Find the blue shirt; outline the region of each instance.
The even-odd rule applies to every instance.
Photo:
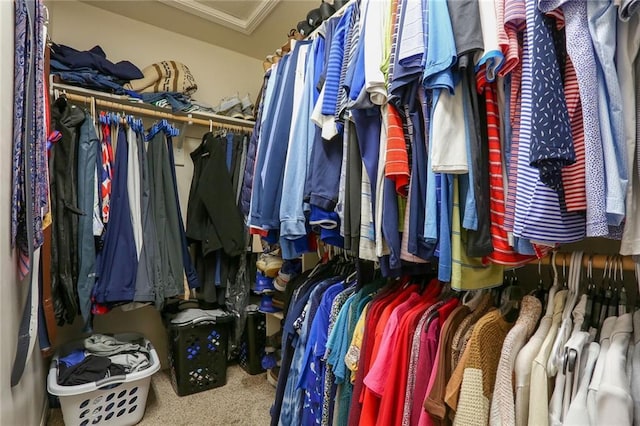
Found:
[[[302,425],[321,424],[323,392],[325,369],[324,352],[325,354],[331,306],[335,297],[344,290],[343,283],[341,282],[331,286],[324,292],[311,326],[305,350],[303,365],[303,370],[299,378],[298,387],[305,390],[303,408]]]

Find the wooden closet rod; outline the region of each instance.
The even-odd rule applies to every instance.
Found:
[[[132,104],[115,102],[98,98],[94,96],[69,93],[65,91],[63,94],[69,101],[76,102],[81,102],[89,104],[95,102],[96,106],[101,107],[115,111],[121,111],[148,117],[158,118],[190,124],[194,124],[219,129],[227,129],[240,132],[251,131],[254,124],[248,124],[244,125],[240,124],[224,123],[219,122],[217,118],[206,119],[198,118],[189,115],[178,115],[167,112],[160,111],[146,106],[146,104],[139,104],[144,106],[140,106]],[[229,117],[230,121],[235,119]]]
[[[608,255],[598,254],[590,255],[586,252],[582,258],[582,262],[583,268],[587,268],[587,267],[591,258],[593,269],[604,270],[608,260],[609,266],[610,269],[613,261],[613,270],[619,262],[614,255]],[[571,252],[559,252],[556,254],[555,263],[557,268],[562,268],[563,264],[563,260],[567,268],[569,267],[571,258]],[[623,269],[626,271],[635,271],[635,263],[631,256],[617,256],[622,258]],[[541,265],[551,265],[552,256],[549,255],[541,259]],[[535,266],[539,261],[534,261],[530,263]]]

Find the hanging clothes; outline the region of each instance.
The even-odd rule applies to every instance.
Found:
[[[55,311],[58,324],[71,323],[79,312],[77,287],[78,267],[77,243],[78,239],[78,216],[84,212],[78,209],[77,173],[69,173],[69,169],[77,165],[77,147],[79,135],[79,127],[86,118],[82,110],[68,103],[63,99],[59,99],[52,109],[52,128],[61,133],[61,139],[52,146],[49,162],[50,166],[50,182],[52,214],[54,222],[52,231],[51,264],[51,286],[55,304]]]
[[[221,278],[219,268],[222,268],[220,254],[226,257],[234,257],[243,252],[245,245],[244,223],[236,199],[230,168],[232,161],[227,166],[227,138],[216,137],[210,132],[203,136],[201,145],[190,154],[194,165],[194,173],[191,184],[187,214],[186,236],[195,249],[195,265],[206,301],[224,304],[224,290],[217,290],[226,288],[226,279]]]
[[[117,145],[115,155],[116,167],[113,174],[110,216],[104,237],[102,250],[98,254],[96,261],[96,282],[92,292],[92,298],[99,304],[127,301],[133,300],[136,288],[136,279],[138,264],[138,256],[135,243],[133,226],[131,220],[131,210],[127,190],[129,149],[135,149],[135,145],[131,146],[124,128],[117,128]]]

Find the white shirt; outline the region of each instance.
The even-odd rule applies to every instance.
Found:
[[[633,401],[630,391],[629,381],[626,375],[626,359],[628,346],[633,328],[632,315],[628,313],[617,317],[610,339],[610,346],[606,358],[606,373],[602,377],[596,398],[597,408],[597,425],[609,424],[619,426],[631,426],[633,422]]]
[[[528,425],[545,426],[549,425],[549,408],[548,403],[549,399],[548,378],[546,366],[550,353],[562,319],[562,314],[567,295],[567,290],[562,290],[557,292],[554,298],[554,313],[550,329],[542,344],[538,353],[532,363],[531,372],[531,384],[529,404],[529,416]]]
[[[585,426],[590,424],[590,422],[587,407],[587,396],[589,384],[600,352],[600,345],[594,342],[589,344],[587,351],[587,360],[582,378],[581,378],[578,390],[571,404],[568,412],[564,420],[564,426]]]
[[[430,139],[431,163],[432,170],[437,173],[461,174],[469,172],[467,153],[467,136],[463,100],[463,90],[460,82],[455,89],[455,94],[451,94],[448,90],[438,90],[438,95],[434,105]]]
[[[636,13],[626,22],[618,21],[617,30],[617,39],[616,66],[621,90],[624,131],[627,150],[627,168],[629,175],[626,198],[626,220],[619,254],[628,255],[640,254],[640,197],[634,195],[640,186],[640,182],[634,170],[634,164],[636,144],[636,94],[635,85],[636,80],[634,63],[640,50],[640,15]]]
[[[569,291],[562,316],[562,321],[557,335],[553,343],[552,349],[547,364],[547,374],[552,377],[556,375],[557,371],[562,367],[562,360],[564,353],[564,347],[572,332],[572,326],[573,324],[571,315],[578,300],[579,294],[579,283],[582,264],[582,252],[574,252],[571,256],[568,281],[567,280],[568,291]]]
[[[130,209],[130,217],[133,229],[134,242],[136,247],[137,258],[139,259],[143,243],[143,236],[142,219],[141,182],[140,167],[136,134],[132,127],[127,130],[128,157],[127,178],[127,191]]]
[[[610,346],[610,337],[617,317],[608,317],[604,322],[601,330],[600,343],[600,355],[596,364],[592,378],[589,387],[587,399],[587,405],[590,423],[594,425],[597,424],[597,410],[596,405],[597,395],[602,377],[605,369],[607,353]]]
[[[631,385],[632,394],[634,399],[634,424],[640,425],[640,311],[636,311],[633,315],[634,341],[635,343],[633,354],[632,364]]]
[[[390,0],[372,0],[366,2],[366,14],[363,19],[362,25],[363,33],[363,40],[360,41],[365,43],[364,57],[365,89],[370,95],[371,102],[376,105],[384,105],[387,101],[387,92],[384,75],[381,70],[381,66],[385,58],[385,39],[388,35],[384,29],[388,29],[388,22],[390,19]],[[362,10],[365,10],[363,1],[361,5]]]
[[[479,62],[480,64],[487,63],[486,70],[487,76],[490,81],[494,80],[496,76],[496,69],[504,62],[504,57],[498,42],[497,20],[494,0],[479,0],[479,10],[483,35],[484,53]]]

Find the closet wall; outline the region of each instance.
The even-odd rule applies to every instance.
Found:
[[[221,99],[238,91],[241,97],[248,93],[255,98],[262,82],[263,70],[260,60],[103,10],[79,1],[47,1],[50,14],[50,28],[52,41],[79,49],[87,49],[100,44],[111,61],[129,60],[141,68],[161,60],[177,60],[188,66],[195,78],[198,85],[194,98],[214,105]],[[160,316],[154,307],[150,306],[126,312],[118,308],[106,315],[95,317],[94,331],[113,333],[127,331],[137,331],[148,337],[156,347],[165,367],[167,348],[167,338]],[[189,153],[197,147],[208,128],[201,126],[178,127],[185,132],[174,141],[174,147],[183,146],[182,151],[175,150],[177,167],[176,172],[180,202],[184,218],[186,214],[187,203],[193,168]],[[58,344],[81,337],[82,320],[72,325],[59,329]],[[153,120],[144,120],[148,126]]]
[[[47,1],[50,14],[50,32],[53,41],[80,49],[89,49],[98,44],[103,48],[109,59],[115,62],[122,60],[129,60],[142,69],[150,64],[164,60],[177,60],[187,65],[198,83],[198,91],[192,96],[198,100],[213,104],[236,91],[242,96],[248,92],[255,98],[262,82],[262,61],[244,55],[119,15],[98,8],[75,0],[56,1]],[[149,7],[153,7],[153,2],[149,2]]]
[[[18,328],[28,287],[27,283],[21,283],[6,277],[16,277],[16,259],[10,245],[10,200],[12,167],[11,162],[13,102],[13,64],[14,56],[13,47],[14,19],[13,2],[0,1],[0,77],[0,153],[0,183],[0,204],[2,208],[0,226],[0,269],[4,278],[0,284],[0,299],[2,303],[0,314],[0,425],[22,424],[35,425],[44,424],[45,390],[43,385],[46,369],[37,346],[26,366],[25,372],[19,385],[14,388],[10,388],[10,379],[17,339]]]

